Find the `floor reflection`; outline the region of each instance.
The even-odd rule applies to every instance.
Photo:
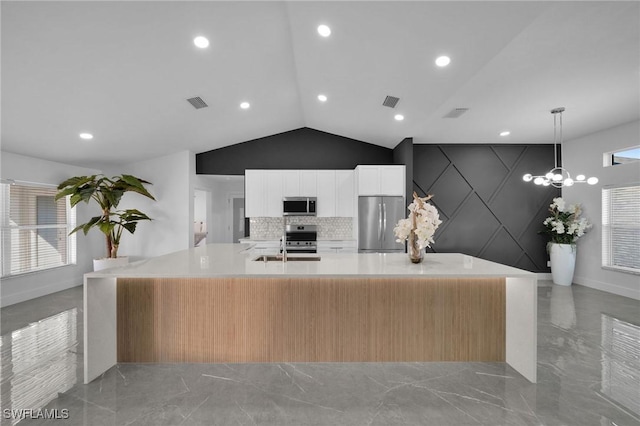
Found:
[[[640,415],[640,326],[603,313],[601,317],[602,335],[602,373],[601,392],[611,399]]]
[[[7,410],[33,410],[43,407],[57,397],[59,393],[69,391],[77,381],[77,309],[73,308],[33,323],[4,335],[0,339],[0,403],[3,413],[0,424],[16,424],[20,420],[15,416],[6,416]]]
[[[571,286],[566,286],[554,285],[551,290],[550,305],[550,320],[552,324],[564,329],[570,329],[575,327],[577,318],[573,296],[573,291]]]

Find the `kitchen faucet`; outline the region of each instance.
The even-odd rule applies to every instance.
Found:
[[[287,262],[287,253],[286,240],[287,216],[283,216],[283,235],[281,240],[282,248],[282,263]]]

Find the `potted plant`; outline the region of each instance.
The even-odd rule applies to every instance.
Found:
[[[573,276],[575,267],[576,251],[576,241],[587,232],[585,231],[592,226],[586,218],[581,218],[581,208],[580,204],[572,204],[567,206],[565,201],[560,197],[554,199],[548,211],[553,215],[543,221],[546,230],[539,232],[550,236],[550,241],[547,246],[547,250],[550,255],[550,259],[552,275],[552,279],[555,284],[568,286],[572,284]]]
[[[118,251],[123,230],[134,233],[138,222],[144,220],[152,220],[147,215],[136,209],[117,210],[117,208],[123,195],[127,192],[137,193],[153,200],[155,199],[144,186],[151,183],[131,175],[125,174],[109,178],[101,174],[97,175],[73,177],[59,184],[55,200],[69,195],[71,208],[82,201],[89,203],[92,199],[98,204],[101,210],[101,215],[93,217],[87,222],[78,226],[71,231],[71,235],[81,229],[86,236],[90,229],[96,227],[105,235],[107,254],[106,259],[94,259],[94,271],[127,263],[129,258],[118,258]]]

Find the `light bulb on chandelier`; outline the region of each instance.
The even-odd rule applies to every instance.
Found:
[[[528,182],[533,181],[534,185],[548,186],[550,185],[559,188],[566,186],[572,186],[578,183],[586,183],[590,185],[594,185],[598,183],[598,177],[589,177],[588,179],[582,174],[577,175],[574,181],[570,174],[563,166],[558,166],[557,153],[557,133],[556,118],[559,114],[560,128],[560,148],[562,151],[562,113],[565,109],[564,106],[550,110],[554,117],[554,168],[552,169],[544,175],[535,175],[528,173],[523,176],[523,181]]]

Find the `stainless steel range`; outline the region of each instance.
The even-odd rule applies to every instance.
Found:
[[[286,225],[285,233],[286,241],[286,248],[288,253],[317,253],[317,225]]]

